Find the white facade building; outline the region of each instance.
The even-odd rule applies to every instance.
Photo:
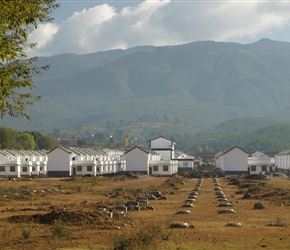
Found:
[[[226,175],[235,175],[248,174],[248,158],[247,160],[248,155],[249,154],[242,149],[236,146],[232,148],[225,152],[219,152],[219,153],[215,155],[215,159],[216,167],[221,169]]]
[[[126,152],[123,156],[126,162],[126,172],[138,172],[149,175],[171,175],[177,173],[178,169],[178,162],[175,160],[167,159],[163,159],[161,155],[149,148],[144,146],[136,146]]]
[[[48,157],[48,176],[64,176],[89,175],[93,176],[118,172],[125,171],[125,161],[120,159],[123,154],[123,151],[114,149],[104,149],[100,150],[80,148],[71,147],[67,148],[60,147],[56,147],[56,148],[47,153]]]
[[[263,174],[270,173],[272,170],[273,159],[267,155],[261,152],[258,151],[248,157],[248,168],[249,174]]]
[[[175,142],[161,136],[152,140],[148,141],[149,147],[151,149],[161,155],[163,159],[175,159],[175,147],[176,143]]]
[[[285,150],[275,155],[275,167],[280,170],[290,172],[290,150]]]
[[[178,162],[178,171],[183,171],[190,172],[195,171],[195,165],[194,167],[195,157],[191,156],[181,152],[176,152],[175,155]]]
[[[47,156],[45,151],[39,150],[34,151],[28,150],[12,150],[4,149],[0,151],[0,177],[22,177],[39,176],[47,174]]]

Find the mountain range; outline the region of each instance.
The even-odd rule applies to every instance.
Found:
[[[55,129],[83,127],[105,127],[108,122],[121,123],[131,123],[138,120],[154,122],[172,122],[177,121],[197,130],[214,127],[226,121],[238,118],[259,117],[287,122],[290,118],[290,43],[263,39],[250,44],[246,44],[204,41],[172,46],[143,46],[122,50],[114,50],[82,55],[72,54],[64,54],[47,57],[40,57],[38,61],[39,66],[50,64],[50,69],[33,78],[36,86],[35,95],[41,95],[43,99],[27,109],[32,117],[31,121],[6,117],[2,118],[1,125],[19,130],[37,130],[41,132],[51,131]]]

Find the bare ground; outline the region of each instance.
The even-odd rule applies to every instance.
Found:
[[[180,176],[168,177],[147,177],[135,174],[130,176],[100,177],[84,177],[60,179],[45,178],[37,179],[21,179],[14,181],[0,180],[0,249],[154,249],[257,249],[261,248],[274,249],[290,249],[290,184],[289,179],[269,179],[223,178],[216,180],[232,207],[219,207],[222,202],[217,199],[215,181],[211,178],[205,178],[200,186],[200,190],[192,207],[182,207],[189,195],[200,181]],[[148,201],[152,210],[143,205],[139,211],[128,211],[125,217],[119,213],[110,218],[109,212],[116,212],[115,205],[123,205],[129,200],[134,200],[154,191],[160,191],[163,197]],[[184,222],[193,226],[188,228],[169,228],[173,222]],[[263,205],[263,209],[253,209],[256,202]],[[179,210],[189,210],[190,214],[178,214]],[[228,209],[233,209],[235,213],[230,213]],[[226,210],[219,214],[222,209]]]

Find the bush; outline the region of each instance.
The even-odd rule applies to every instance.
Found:
[[[161,241],[160,240],[159,237],[161,234],[161,228],[158,226],[152,225],[145,228],[142,228],[133,235],[119,234],[115,235],[113,242],[113,249],[116,250],[121,250],[140,249],[156,249],[157,247],[157,242]]]
[[[68,237],[70,233],[69,229],[65,227],[65,226],[61,224],[63,223],[58,223],[54,225],[51,229],[51,231],[54,237],[59,237],[63,238],[64,237]]]
[[[23,239],[24,239],[26,240],[30,238],[31,232],[27,229],[23,229],[22,231],[22,235]]]

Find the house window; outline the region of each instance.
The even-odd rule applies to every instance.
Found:
[[[72,157],[72,161],[75,161],[75,157]]]
[[[15,172],[15,166],[10,166],[10,172]]]
[[[87,170],[88,172],[92,172],[92,166],[87,166]]]
[[[5,172],[5,166],[0,166],[0,172]]]
[[[158,171],[158,166],[153,166],[153,171]]]
[[[188,167],[188,162],[183,162],[183,166],[186,167]]]
[[[77,171],[80,172],[82,171],[82,166],[77,166]]]
[[[32,171],[35,171],[35,167],[32,167]]]
[[[23,172],[27,172],[27,167],[23,167],[22,170]]]
[[[251,166],[251,172],[255,172],[256,170],[256,166]]]
[[[43,169],[42,165],[40,168],[40,171],[44,170]]]
[[[267,170],[267,166],[262,166],[262,172],[266,172]]]
[[[100,167],[97,167],[97,172],[100,172]]]
[[[163,170],[164,172],[168,172],[168,166],[163,166]]]

